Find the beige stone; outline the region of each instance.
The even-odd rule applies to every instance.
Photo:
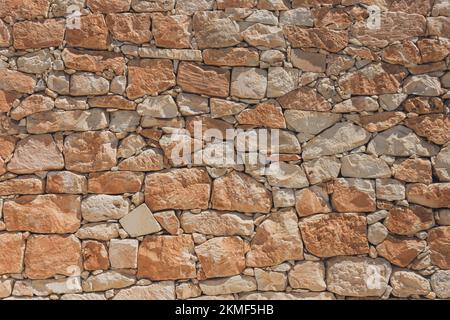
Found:
[[[23,269],[23,263],[25,247],[25,242],[21,233],[2,233],[0,236],[0,242],[1,246],[0,253],[0,274],[6,274],[21,273]]]
[[[144,203],[132,211],[120,220],[120,223],[125,230],[130,236],[135,237],[146,235],[154,233],[161,231],[161,228],[152,213]]]

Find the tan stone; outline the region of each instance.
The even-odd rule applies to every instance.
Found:
[[[10,111],[16,98],[17,98],[18,94],[14,92],[11,92],[0,90],[0,112],[5,112],[5,113]],[[5,76],[5,74],[3,71],[2,76]]]
[[[132,43],[139,44],[148,43],[152,37],[152,33],[150,29],[151,25],[151,20],[149,14],[136,14],[125,13],[121,14],[108,14],[106,17],[106,23],[110,32],[111,32],[113,38],[119,41]]]
[[[427,185],[423,184],[418,184],[408,185],[406,192],[408,201],[414,203],[418,204],[432,208],[450,208],[450,183],[438,183],[434,184]]]
[[[175,212],[176,211],[162,211],[164,212],[159,212],[154,215],[154,216],[156,220],[161,226],[164,229],[172,235],[177,235],[183,232],[181,231],[180,226],[180,222]]]
[[[28,231],[36,233],[72,233],[78,230],[80,226],[81,215],[80,210],[80,197],[73,195],[42,195],[38,196],[25,196],[9,201],[5,202],[3,210],[7,231]]]
[[[245,268],[245,243],[238,237],[220,237],[218,238],[214,238],[196,247],[195,251],[201,265],[201,270],[204,274],[206,278],[226,277],[240,274]]]
[[[431,255],[431,260],[433,264],[441,268],[441,269],[450,270],[450,252],[449,248],[450,238],[450,227],[441,227],[433,229],[429,232],[428,243],[429,247],[430,245]]]
[[[378,114],[364,116],[360,116],[359,122],[367,131],[371,132],[375,132],[384,131],[393,127],[402,122],[407,116],[402,112],[383,112]]]
[[[227,175],[219,178],[214,181],[212,197],[212,205],[213,209],[253,213],[259,212],[262,213],[269,213],[272,207],[272,200],[271,193],[261,184],[249,176],[245,174],[234,171]]]
[[[95,13],[99,12],[104,13],[125,12],[130,10],[130,6],[131,0],[87,0],[87,6]]]
[[[401,180],[406,182],[417,183],[432,184],[432,166],[430,161],[425,159],[416,158],[416,159],[399,160],[394,163],[392,167],[394,176],[396,179]]]
[[[439,17],[431,17],[427,18],[427,23],[428,35],[432,36],[436,36],[445,38],[450,32],[450,17],[441,16]]]
[[[32,95],[23,100],[22,102],[18,107],[14,108],[11,112],[11,118],[15,120],[20,120],[30,115],[41,112],[51,110],[54,106],[54,102],[51,98],[41,95]]]
[[[122,274],[118,272],[114,271],[108,271],[103,273],[96,275],[91,276],[84,281],[83,280],[82,287],[84,292],[95,292],[106,291],[112,289],[118,289],[128,287],[133,285],[136,281],[134,277],[130,275]]]
[[[393,289],[392,294],[397,297],[405,298],[414,295],[423,295],[425,296],[430,293],[431,289],[430,283],[427,279],[412,271],[406,270],[397,270],[392,273],[391,279],[391,285]]]
[[[450,141],[450,116],[441,114],[433,114],[429,115],[425,115],[417,117],[412,117],[405,120],[406,126],[415,131],[416,134],[427,139],[435,144],[442,145]]]
[[[74,236],[41,235],[39,236],[31,236],[28,240],[25,255],[25,273],[28,278],[33,279],[44,279],[49,278],[55,275],[61,275],[72,276],[79,275],[81,271],[81,246],[79,240]]]
[[[46,193],[53,193],[60,194],[58,193],[77,194],[82,194],[87,193],[87,180],[85,176],[75,174],[69,171],[63,171],[61,172],[51,172],[47,174],[46,189]]]
[[[302,87],[287,94],[279,98],[278,101],[284,109],[290,109],[310,111],[323,111],[323,112],[331,110],[331,105],[315,90],[308,87]]]
[[[124,57],[120,54],[115,53],[111,52],[87,51],[82,51],[75,49],[69,48],[63,50],[62,54],[62,58],[64,62],[66,68],[81,71],[91,72],[96,73],[100,73],[107,70],[113,70],[116,75],[123,75],[125,68],[125,61]]]
[[[239,113],[246,108],[246,105],[242,103],[239,103],[231,101],[213,98],[210,99],[211,117],[214,118],[218,118],[237,114]]]
[[[137,237],[154,233],[156,233],[162,230],[160,226],[152,213],[148,208],[146,204],[143,204],[138,207],[132,211],[120,220],[120,223],[126,232],[132,237]]]
[[[48,0],[35,0],[31,1],[27,0],[9,0],[2,3],[0,10],[0,18],[10,17],[16,19],[24,19],[29,20],[41,16],[46,18],[49,9],[50,1]]]
[[[196,126],[200,127],[202,135],[206,139],[209,130],[219,131],[223,137],[216,137],[220,139],[220,140],[226,137],[227,129],[233,129],[232,125],[225,121],[202,116],[195,116],[193,117],[189,117],[186,122],[186,129],[190,134],[191,136],[195,137],[196,134],[195,131]]]
[[[108,255],[108,251],[103,243],[95,241],[89,240],[83,242],[82,247],[83,265],[84,269],[90,271],[101,270],[105,270],[109,269],[110,265]]]
[[[134,60],[129,63],[128,72],[128,86],[126,91],[128,98],[135,99],[148,94],[154,95],[169,89],[175,85],[175,77],[173,70],[172,62],[170,60],[158,59],[143,59],[141,60]],[[158,78],[153,76],[158,73]]]
[[[0,283],[0,298],[5,298],[11,295],[13,287],[13,280],[1,280]]]
[[[281,108],[276,101],[269,101],[257,105],[255,109],[247,109],[240,113],[237,117],[238,122],[243,125],[251,125],[260,127],[277,128],[286,128],[286,123]]]
[[[119,237],[119,224],[115,223],[94,223],[92,224],[88,224],[84,225],[77,231],[75,235],[80,239],[86,240],[87,239],[92,239],[102,241],[108,241],[114,238]]]
[[[109,247],[109,257],[111,264],[112,269],[137,269],[137,261],[139,241],[134,239],[125,239],[121,240],[115,239],[111,239]]]
[[[426,246],[426,242],[424,241],[413,239],[401,239],[392,237],[388,237],[387,239],[376,247],[378,254],[386,259],[394,265],[402,267],[406,267],[424,250]]]
[[[246,42],[252,46],[256,47],[271,48],[282,48],[286,47],[286,43],[283,35],[283,31],[280,27],[276,26],[271,26],[264,24],[260,23],[256,23],[244,30],[241,34]]]
[[[395,207],[390,210],[388,215],[385,220],[384,225],[388,228],[390,232],[401,235],[412,236],[417,233],[424,230],[430,229],[434,225],[434,221],[433,214],[432,210],[419,206],[413,205],[409,207]]]
[[[259,56],[258,51],[253,49],[243,48],[227,48],[225,49],[207,49],[203,51],[203,57],[205,64],[209,65],[220,66],[237,66],[235,67],[244,66],[259,66]]]
[[[146,237],[139,247],[138,260],[138,277],[147,278],[153,280],[173,280],[195,278],[196,276],[194,246],[191,236],[183,235],[181,236],[150,236]]]
[[[265,271],[261,269],[255,269],[255,277],[257,285],[259,291],[285,291],[287,284],[287,278],[285,274],[279,272]]]
[[[142,300],[146,301],[161,300],[175,300],[175,292],[174,283],[171,281],[164,281],[145,286],[138,286],[120,290],[117,294],[112,300]]]
[[[20,176],[14,179],[10,179],[0,182],[0,196],[11,195],[21,195],[25,194],[29,195],[38,194],[44,193],[45,184],[44,181],[34,176]]]
[[[64,168],[64,159],[53,138],[51,135],[38,135],[34,136],[30,136],[18,142],[13,157],[7,167],[8,171],[20,174],[34,173],[40,171],[56,170]]]
[[[181,49],[186,48],[190,48],[191,32],[190,34],[191,24],[191,17],[183,15],[179,15],[165,16],[157,14],[152,17],[153,29],[153,33],[155,40],[155,42],[158,47],[169,48]]]
[[[325,267],[323,262],[305,261],[303,262],[298,262],[291,270],[288,275],[289,285],[293,288],[307,289],[313,291],[326,291],[325,274]]]
[[[439,113],[443,112],[444,106],[442,99],[435,97],[428,98],[426,97],[416,97],[407,99],[404,103],[404,109],[409,112],[420,114]]]
[[[229,278],[215,279],[211,279],[203,281],[199,283],[201,289],[205,295],[212,296],[216,296],[236,293],[253,291],[257,290],[257,284],[255,278],[247,276],[237,275]]]
[[[420,52],[418,47],[411,41],[404,41],[404,42],[396,44],[391,45],[383,50],[383,60],[391,64],[397,64],[407,66],[412,66],[420,64],[422,61]]]
[[[106,132],[83,132],[70,135],[65,139],[64,148],[64,155],[67,169],[72,171],[85,173],[108,170],[116,165],[116,150],[118,142],[114,134],[104,131]]]
[[[18,233],[2,233],[0,236],[0,275],[7,274],[21,273],[23,268],[23,259],[25,248],[25,242],[22,237],[22,234]]]
[[[68,45],[72,47],[79,47],[89,49],[94,49],[103,50],[107,49],[110,43],[110,38],[107,26],[103,15],[99,14],[91,14],[93,15],[81,16],[80,19],[80,28],[67,29],[66,32],[65,39]]]
[[[177,83],[184,91],[188,92],[208,95],[222,97],[226,97],[229,95],[230,85],[230,73],[228,70],[212,67],[208,67],[193,63],[183,62],[179,67],[178,72]]]
[[[16,23],[13,28],[14,47],[17,49],[32,49],[52,47],[57,47],[63,44],[65,25],[64,20],[53,19],[49,19],[42,22],[37,22],[29,21]]]
[[[3,103],[9,105],[15,99],[13,93],[8,93],[10,92],[25,93],[29,94],[33,93],[34,88],[36,84],[36,80],[34,78],[27,74],[12,70],[0,68],[0,77],[2,80],[0,83],[0,89],[2,93],[2,97]],[[3,92],[6,91],[6,93]]]
[[[339,212],[372,212],[376,210],[375,187],[372,181],[357,179],[338,179],[333,186],[334,191],[331,199],[333,207]]]
[[[136,109],[136,105],[135,103],[124,98],[121,96],[115,95],[113,96],[99,96],[93,97],[88,100],[89,106],[93,107],[94,108],[103,108],[107,109],[108,108],[122,110],[134,110]]]
[[[303,260],[303,246],[298,225],[298,219],[295,210],[289,210],[272,213],[270,217],[261,223],[258,227],[255,235],[252,240],[250,250],[247,254],[246,259],[247,266],[252,267],[263,267],[274,266],[286,261],[293,260]]]
[[[139,172],[121,171],[117,172],[93,173],[89,175],[88,184],[88,193],[108,194],[112,194],[131,193],[139,192],[143,183],[144,178],[144,174]]]
[[[347,31],[337,31],[326,28],[311,28],[309,29],[298,26],[289,25],[284,27],[284,33],[293,48],[317,48],[326,50],[335,53],[340,51],[348,45],[348,35]]]
[[[303,217],[323,213],[327,213],[331,212],[331,208],[324,198],[319,194],[315,192],[311,189],[303,189],[296,192],[296,201],[295,205],[298,215],[301,217]]]
[[[369,252],[366,227],[367,223],[365,217],[359,215],[350,213],[347,214],[319,215],[304,219],[300,223],[300,228],[306,249],[311,253],[319,257],[330,257],[344,255],[352,255],[365,254]]]

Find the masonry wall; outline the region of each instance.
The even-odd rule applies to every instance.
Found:
[[[450,72],[450,3],[445,0],[175,0],[5,0],[0,7],[0,299],[253,299],[450,298],[450,292]],[[241,134],[258,135],[268,131],[271,137],[279,135],[279,144],[235,144]],[[202,139],[212,129],[221,134],[242,128],[238,136],[212,140]],[[222,162],[226,152],[237,153],[242,162]],[[257,155],[267,163],[251,162]]]

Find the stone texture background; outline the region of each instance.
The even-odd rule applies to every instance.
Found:
[[[0,251],[0,298],[69,299],[185,299],[196,298],[255,299],[450,298],[450,120],[449,116],[450,80],[450,3],[446,0],[85,0],[5,0],[0,2]],[[205,128],[281,128],[280,169],[266,173],[251,165],[219,166],[213,157],[206,157],[203,167],[177,163],[170,153],[176,146],[192,144],[193,122],[202,119]],[[368,4],[382,8],[380,29],[367,27]],[[67,17],[73,4],[82,7],[79,28],[71,24],[76,20]]]

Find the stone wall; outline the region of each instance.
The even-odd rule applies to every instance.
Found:
[[[101,0],[3,0],[0,7],[0,298],[71,299],[187,299],[194,298],[253,299],[450,298],[450,90],[450,2],[445,0]],[[271,137],[278,135],[279,144],[234,144],[241,135],[261,134],[267,129]],[[212,129],[221,134],[234,128],[243,130],[225,140],[202,138]],[[229,150],[243,161],[220,162]],[[250,161],[257,155],[266,163]]]

